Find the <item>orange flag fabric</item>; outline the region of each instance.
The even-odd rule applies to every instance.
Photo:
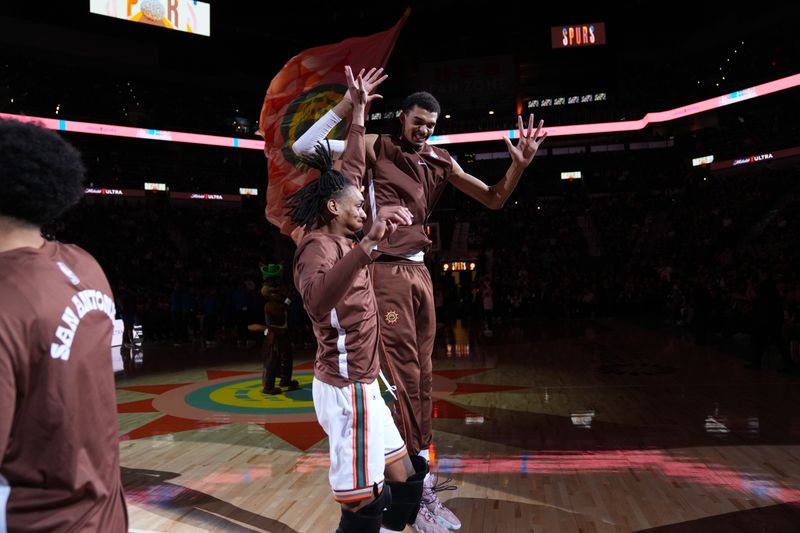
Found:
[[[338,43],[305,50],[289,60],[271,82],[267,91],[260,115],[259,133],[265,140],[265,154],[268,159],[268,176],[266,218],[286,235],[290,235],[294,228],[284,211],[285,195],[290,194],[316,178],[317,172],[311,172],[299,162],[291,149],[291,144],[334,105],[339,102],[346,90],[344,67],[350,65],[354,73],[374,67],[384,67],[390,55],[405,21],[411,12],[408,8],[399,21],[390,29],[370,36],[350,38]],[[344,121],[337,126],[329,137],[344,140],[345,126]]]

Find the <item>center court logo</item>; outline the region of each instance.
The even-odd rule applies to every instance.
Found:
[[[295,374],[294,378],[300,383],[300,387],[296,390],[277,395],[266,395],[262,393],[262,383],[260,377],[249,377],[221,383],[215,383],[201,387],[186,394],[185,401],[190,406],[207,411],[236,414],[295,414],[313,412],[313,404],[311,388],[313,372]]]
[[[122,432],[119,440],[126,442],[141,439],[172,439],[171,435],[189,431],[202,431],[205,435],[231,427],[240,439],[243,426],[260,440],[259,431],[263,431],[265,437],[270,434],[302,450],[308,450],[326,437],[316,418],[312,395],[313,361],[295,367],[292,377],[300,383],[300,389],[273,396],[261,394],[261,372],[230,370],[206,370],[207,379],[188,383],[161,383],[145,385],[129,384],[118,387],[118,392],[124,400],[117,404]],[[446,376],[434,375],[434,387],[439,397],[451,396],[461,386]],[[436,417],[460,418],[461,407],[451,405]],[[389,392],[381,392],[387,402],[391,397]],[[479,385],[480,391],[486,392],[486,385]],[[471,368],[469,374],[477,372]],[[476,387],[471,383],[465,387]]]

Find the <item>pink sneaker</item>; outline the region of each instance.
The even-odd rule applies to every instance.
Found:
[[[448,533],[448,529],[444,526],[440,524],[436,517],[429,511],[425,504],[421,505],[415,521],[412,527],[416,533]]]
[[[430,511],[435,517],[437,522],[442,526],[450,530],[458,530],[462,524],[455,514],[442,504],[436,493],[445,490],[455,490],[458,488],[454,485],[447,485],[452,479],[448,479],[442,483],[436,484],[433,475],[428,475],[424,482],[421,508]]]

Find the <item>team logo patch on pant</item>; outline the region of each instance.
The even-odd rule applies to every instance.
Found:
[[[392,325],[398,322],[399,318],[399,314],[394,310],[389,310],[385,315],[385,320],[387,324]]]

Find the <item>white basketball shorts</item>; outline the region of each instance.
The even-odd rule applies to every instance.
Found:
[[[405,444],[396,427],[389,410],[380,394],[378,379],[369,384],[357,382],[341,388],[322,382],[315,378],[312,385],[314,407],[318,421],[329,437],[330,463],[329,479],[336,501],[343,502],[364,499],[373,496],[373,484],[377,484],[379,491],[383,488],[385,466],[399,460],[407,454]]]

